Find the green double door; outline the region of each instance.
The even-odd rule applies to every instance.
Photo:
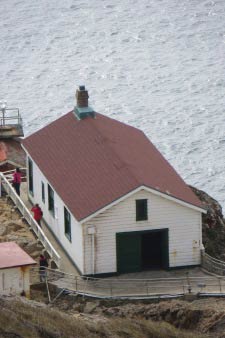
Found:
[[[117,272],[120,273],[136,272],[144,270],[153,269],[167,269],[169,264],[168,261],[168,229],[162,229],[158,230],[134,232],[117,233],[116,236],[117,260]]]

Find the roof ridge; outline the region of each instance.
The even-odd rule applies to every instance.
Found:
[[[183,179],[163,156],[143,131],[107,116],[97,113],[95,118],[88,117],[80,121],[76,119],[72,111],[71,111],[22,141],[25,151],[37,165],[43,174],[53,187],[78,221],[130,191],[143,185],[153,189],[159,186],[162,193],[169,191],[175,198],[183,200],[199,207],[200,202],[194,198]],[[70,179],[62,183],[62,171],[66,173],[69,169]],[[56,147],[60,144],[58,156],[54,156]],[[74,175],[74,171],[71,166],[75,167],[78,175]],[[44,150],[47,141],[49,146]],[[53,170],[56,166],[58,170]]]

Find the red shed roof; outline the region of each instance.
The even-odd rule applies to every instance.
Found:
[[[167,161],[149,140],[142,131],[97,113],[96,118],[88,117],[78,121],[73,112],[70,112],[28,137],[23,142],[24,147],[57,193],[75,217],[79,221],[94,213],[135,189],[141,186],[145,186],[156,190],[198,207],[202,208],[200,201]]]
[[[19,266],[32,265],[36,264],[36,262],[22,249],[21,249],[19,245],[14,242],[2,242],[4,243],[0,243],[0,269],[15,267]]]

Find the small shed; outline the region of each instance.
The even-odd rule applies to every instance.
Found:
[[[0,140],[0,172],[3,172],[15,169],[17,167],[25,167],[26,163],[26,156],[24,151],[21,146],[21,141],[18,137],[17,139],[8,139]]]
[[[9,295],[20,295],[22,293],[29,297],[30,291],[30,268],[37,263],[18,245],[14,242],[4,242],[0,244],[0,294]]]

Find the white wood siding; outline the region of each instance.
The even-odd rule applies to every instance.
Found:
[[[45,221],[56,237],[62,246],[83,274],[83,242],[82,227],[79,222],[75,219],[71,213],[71,243],[65,235],[64,230],[64,205],[70,213],[70,211],[59,196],[54,189],[54,187],[50,185],[54,192],[55,218],[52,214],[48,209],[48,181],[35,163],[28,154],[33,163],[33,197],[28,190],[29,197],[33,203],[33,204],[38,203],[43,211],[43,217]],[[45,191],[45,204],[42,200],[42,182],[44,183]],[[59,268],[63,269],[63,265]]]
[[[200,264],[200,250],[202,242],[201,231],[201,213],[189,208],[155,195],[149,192],[142,190],[129,197],[123,201],[102,213],[84,224],[84,245],[85,251],[84,263],[85,265],[84,274],[92,274],[93,270],[93,254],[95,254],[95,264],[94,269],[95,273],[108,273],[117,271],[116,251],[116,233],[160,229],[169,228],[169,267],[196,265]],[[148,221],[136,221],[136,199],[148,199]],[[93,253],[91,240],[92,235],[88,235],[88,228],[94,225],[96,229],[95,240],[95,252]]]
[[[2,269],[0,271],[0,294],[15,295],[20,295],[22,291],[26,291],[25,292],[28,297],[30,292],[30,287],[29,272],[30,268],[28,267],[14,267],[16,268]]]

